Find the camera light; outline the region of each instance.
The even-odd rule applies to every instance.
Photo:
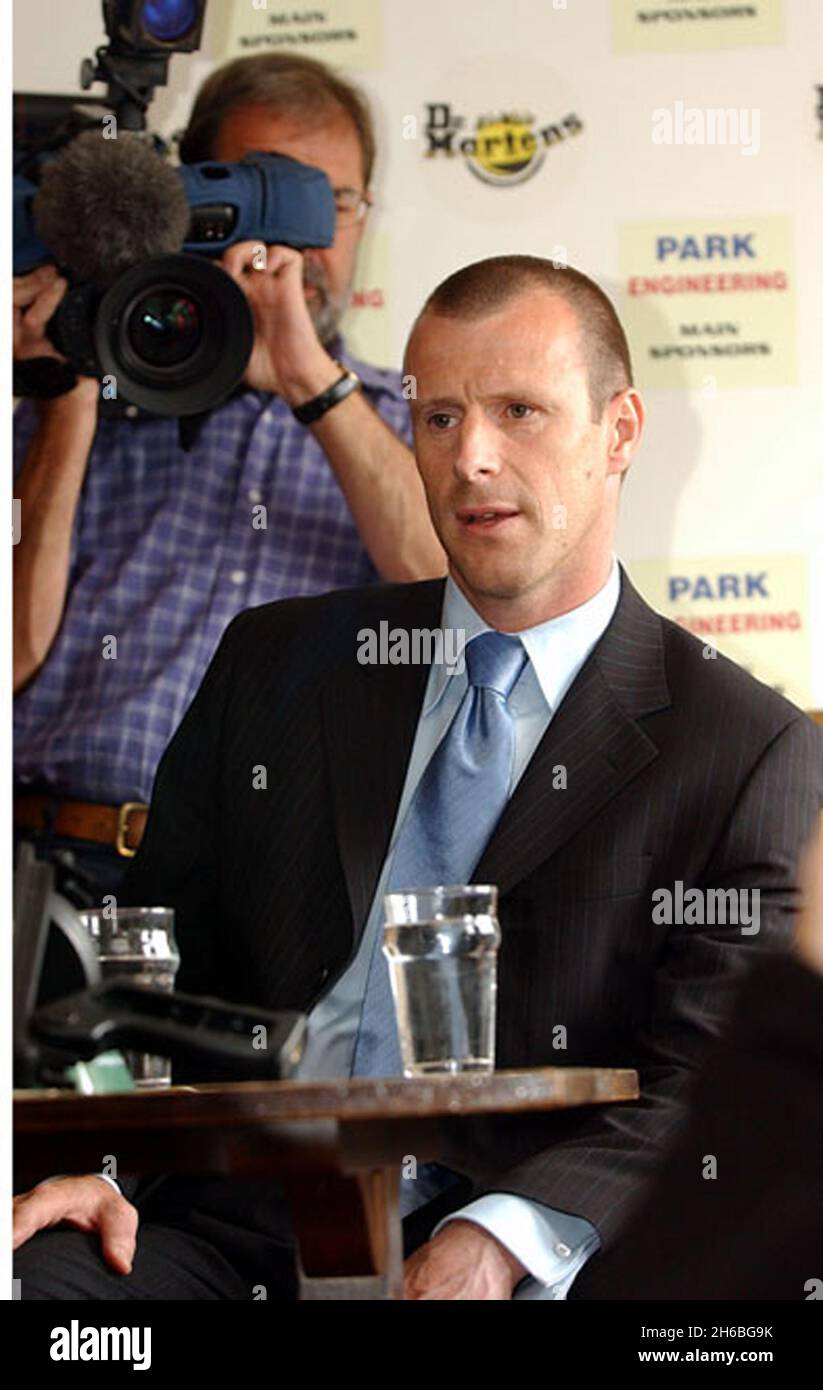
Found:
[[[142,9],[142,23],[146,32],[150,37],[162,42],[173,42],[184,36],[197,20],[199,7],[196,0],[145,0]]]

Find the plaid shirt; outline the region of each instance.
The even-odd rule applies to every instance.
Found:
[[[96,432],[74,526],[67,600],[61,626],[45,664],[15,700],[15,777],[18,785],[41,784],[64,796],[114,803],[149,798],[158,761],[198,687],[225,627],[240,610],[274,600],[380,581],[322,449],[281,398],[244,389],[208,416],[190,452],[180,448],[176,419],[101,420]],[[338,339],[329,351],[360,375],[367,398],[397,434],[410,440],[409,416],[398,373],[377,369],[349,357]],[[31,402],[22,402],[15,416],[15,476],[37,424]]]

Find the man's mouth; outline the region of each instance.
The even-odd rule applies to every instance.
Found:
[[[456,517],[462,529],[471,533],[486,532],[500,529],[519,514],[515,508],[494,505],[489,506],[464,507],[456,510]]]

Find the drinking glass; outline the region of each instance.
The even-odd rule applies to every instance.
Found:
[[[497,951],[501,940],[497,914],[497,887],[486,885],[457,885],[396,891],[385,896],[384,952],[387,958],[397,1018],[404,1074],[411,1077],[436,1073],[491,1072],[494,1067],[497,978],[496,973]]]

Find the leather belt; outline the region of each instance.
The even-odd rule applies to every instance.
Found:
[[[16,799],[14,809],[15,824],[21,828],[49,831],[57,835],[113,846],[119,855],[128,858],[134,857],[142,839],[148,812],[148,804],[139,802],[124,802],[119,807],[90,802],[61,800],[43,795],[24,795]]]

